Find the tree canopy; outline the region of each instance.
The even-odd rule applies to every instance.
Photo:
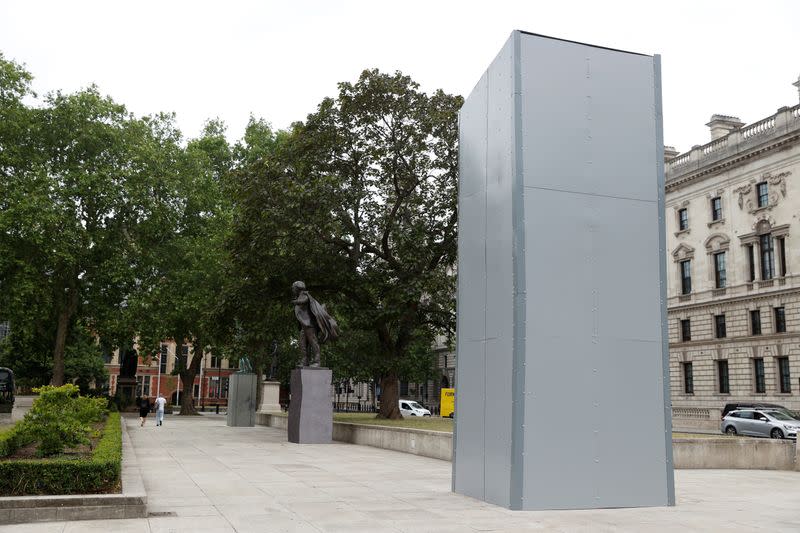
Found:
[[[10,360],[36,383],[102,378],[101,346],[106,350],[138,340],[141,356],[153,355],[165,338],[193,345],[196,355],[210,351],[235,359],[248,354],[258,373],[267,373],[274,353],[282,354],[278,365],[284,374],[296,363],[297,326],[290,307],[292,281],[302,280],[339,321],[343,334],[339,342],[323,349],[324,362],[333,368],[336,380],[379,381],[382,390],[381,417],[398,418],[398,378],[427,378],[433,363],[434,337],[453,331],[457,218],[457,113],[463,99],[437,91],[427,95],[409,76],[366,69],[354,83],[341,82],[336,98],[325,98],[312,114],[286,131],[275,131],[266,121],[252,117],[240,141],[229,144],[223,122],[210,120],[199,137],[185,141],[170,114],[137,117],[92,86],[71,94],[56,92],[40,98],[31,91],[31,74],[0,54],[0,319],[12,322],[10,337],[0,344],[0,361]],[[178,368],[185,390],[190,390],[200,366],[200,357]],[[184,395],[182,414],[194,413],[191,395]]]
[[[338,98],[326,98],[304,123],[296,123],[283,144],[271,157],[257,159],[241,168],[235,256],[261,288],[265,297],[287,294],[292,277],[305,280],[310,291],[328,299],[334,313],[346,317],[346,324],[355,331],[370,331],[373,339],[363,342],[361,348],[370,352],[368,368],[380,377],[382,390],[381,417],[399,418],[397,381],[415,353],[430,354],[435,334],[452,330],[455,280],[451,269],[456,259],[457,183],[457,114],[462,99],[439,91],[428,96],[407,75],[364,71],[356,83],[340,83]],[[268,271],[253,272],[260,265],[268,265]]]

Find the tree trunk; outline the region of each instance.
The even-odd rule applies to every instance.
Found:
[[[399,381],[396,372],[393,371],[381,377],[381,393],[380,410],[377,418],[392,419],[401,419],[403,418],[399,408]]]
[[[195,378],[198,374],[203,357],[202,348],[199,347],[199,343],[195,342],[191,362],[186,369],[181,374],[182,387],[181,406],[180,415],[199,415],[193,403],[194,395],[194,389],[193,387]]]
[[[51,385],[60,386],[64,384],[65,378],[65,362],[64,358],[66,339],[68,333],[70,322],[77,308],[77,292],[73,289],[67,289],[69,291],[66,304],[59,314],[58,318],[56,335],[53,353],[53,373],[51,381]]]

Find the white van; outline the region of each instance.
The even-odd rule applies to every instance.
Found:
[[[427,409],[422,406],[418,403],[414,401],[401,399],[399,402],[400,411],[403,416],[431,416],[431,412]]]

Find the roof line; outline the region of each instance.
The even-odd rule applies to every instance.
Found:
[[[652,57],[652,55],[609,47],[601,46],[583,42],[567,39],[545,35],[526,31],[522,30],[516,30],[523,34],[551,39],[571,43],[612,51],[620,52],[647,57]]]

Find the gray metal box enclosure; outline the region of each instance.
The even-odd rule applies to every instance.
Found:
[[[228,407],[226,419],[227,426],[238,427],[253,427],[255,424],[255,414],[257,395],[257,388],[258,378],[255,374],[235,373],[230,375],[228,401]]]
[[[665,295],[663,152],[659,58],[514,31],[460,111],[459,237],[456,408],[453,472],[453,491],[513,509],[536,510],[674,505]]]

